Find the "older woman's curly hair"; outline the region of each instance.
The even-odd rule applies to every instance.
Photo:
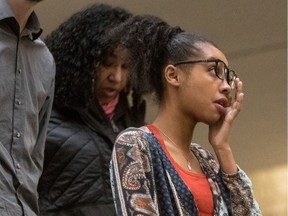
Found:
[[[82,108],[87,106],[90,101],[94,99],[94,92],[92,92],[92,80],[97,77],[97,67],[103,57],[105,47],[101,43],[107,30],[120,24],[133,15],[129,12],[119,7],[114,7],[104,4],[95,4],[83,10],[74,14],[49,35],[45,39],[46,44],[53,55],[56,63],[56,77],[55,88],[54,105],[59,108],[64,107],[75,107]]]

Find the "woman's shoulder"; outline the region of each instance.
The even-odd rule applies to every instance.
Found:
[[[63,129],[60,128],[66,127],[64,128],[69,128],[71,127],[67,127],[68,118],[56,109],[53,108],[50,116],[48,128],[48,134],[49,136],[50,132],[57,133]]]
[[[141,127],[129,127],[124,130],[123,131],[119,133],[118,138],[122,136],[128,136],[132,135],[136,136],[149,135],[151,133],[149,129],[148,130],[147,126],[143,126]]]
[[[151,133],[149,130],[146,126],[141,126],[143,127],[129,127],[122,131],[118,136],[116,140],[116,144],[127,145],[134,145],[147,146],[149,141],[149,137],[153,135]]]

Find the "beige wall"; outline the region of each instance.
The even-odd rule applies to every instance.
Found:
[[[263,210],[265,215],[287,216],[287,48],[287,0],[252,0],[231,1],[223,0],[212,1],[207,0],[106,0],[102,2],[123,7],[137,14],[149,13],[159,16],[173,25],[179,25],[188,31],[194,31],[204,33],[214,40],[224,51],[228,58],[230,67],[236,71],[244,82],[245,90],[245,101],[243,109],[235,125],[232,138],[235,155],[239,164],[249,175],[254,182],[255,194]],[[102,3],[97,0],[46,0],[39,4],[37,9],[44,28],[44,36],[52,30],[73,13],[92,3]],[[200,143],[206,147],[211,148],[207,142],[207,126],[199,125],[195,134],[194,141]],[[151,122],[158,110],[150,100],[149,103],[147,121]]]

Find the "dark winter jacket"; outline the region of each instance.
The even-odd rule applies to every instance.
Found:
[[[110,184],[109,171],[109,164],[114,142],[119,132],[132,125],[140,125],[144,124],[144,115],[145,109],[141,108],[142,112],[133,112],[129,109],[126,97],[122,95],[118,104],[112,122],[107,118],[99,105],[95,104],[91,105],[88,109],[67,109],[60,112],[54,109],[52,113],[48,129],[47,139],[45,153],[44,170],[38,186],[39,197],[41,216],[94,216],[99,215],[103,216],[116,215],[113,200]],[[135,117],[134,113],[139,113]]]

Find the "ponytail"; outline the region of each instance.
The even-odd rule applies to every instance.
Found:
[[[158,17],[150,15],[139,15],[131,18],[111,32],[110,33],[106,46],[110,46],[112,51],[115,47],[122,46],[128,50],[131,68],[130,72],[130,86],[139,94],[155,92],[159,99],[162,97],[163,89],[164,83],[163,85],[162,70],[168,60],[167,57],[167,46],[172,37],[184,31],[178,27],[172,27],[167,23]]]

